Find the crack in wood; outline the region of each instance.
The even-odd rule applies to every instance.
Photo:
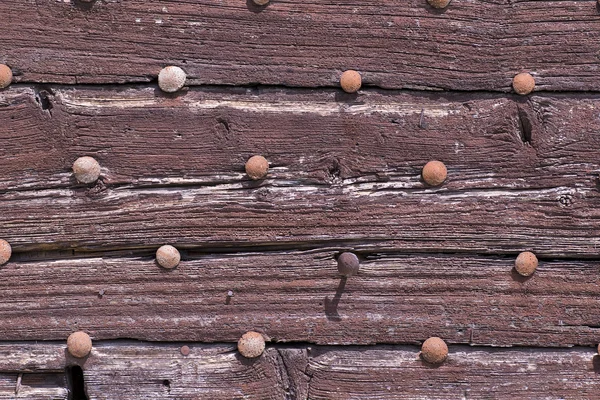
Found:
[[[293,379],[288,368],[285,358],[280,349],[276,349],[278,370],[282,381],[282,386],[285,391],[285,400],[294,400],[296,399],[292,383]]]
[[[532,134],[533,126],[528,113],[522,106],[518,105],[517,107],[518,111],[518,115],[519,129],[521,135],[521,139],[525,144],[532,145]]]

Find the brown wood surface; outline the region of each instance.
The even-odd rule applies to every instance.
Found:
[[[471,0],[455,1],[445,11],[433,10],[424,0],[367,2],[355,0],[333,1],[303,1],[279,0],[262,9],[242,0],[206,1],[183,1],[168,0],[159,2],[106,0],[98,2],[41,0],[34,2],[3,0],[0,5],[0,13],[3,17],[0,62],[5,62],[18,72],[17,80],[23,82],[89,83],[146,82],[154,80],[162,67],[173,64],[183,67],[189,75],[191,84],[264,84],[302,87],[335,86],[342,71],[355,68],[363,73],[365,84],[387,88],[409,88],[510,91],[513,75],[528,69],[536,76],[538,90],[600,90],[597,65],[600,48],[599,14],[594,1],[571,1],[549,2],[500,0],[492,2]]]
[[[543,257],[596,258],[600,239],[597,223],[598,215],[597,133],[600,96],[535,96],[529,101],[510,97],[482,95],[433,95],[370,92],[354,100],[340,102],[335,91],[297,91],[195,90],[175,99],[156,96],[152,89],[98,90],[46,89],[43,93],[25,87],[3,94],[2,118],[3,169],[0,237],[10,240],[16,251],[73,249],[80,250],[153,248],[168,241],[182,247],[207,249],[255,246],[312,247],[319,245],[354,247],[368,251],[514,253],[528,249]],[[82,155],[93,155],[103,166],[102,180],[91,188],[76,184],[70,170],[73,160]],[[449,180],[440,188],[427,188],[420,180],[420,168],[431,159],[442,159],[449,167]],[[271,161],[271,174],[265,182],[251,183],[243,173],[244,160],[256,153],[265,155]],[[53,105],[39,108],[40,95]]]
[[[13,257],[0,271],[0,399],[256,399],[309,400],[367,399],[597,399],[600,362],[595,347],[600,340],[600,194],[600,81],[597,76],[600,50],[600,7],[593,1],[454,0],[446,10],[434,10],[423,0],[365,2],[273,0],[267,7],[255,7],[250,0],[97,0],[0,1],[0,62],[12,67],[16,80],[0,93],[0,237],[13,245]],[[187,89],[168,96],[156,88],[156,75],[165,65],[178,65],[188,73]],[[434,367],[419,360],[420,344],[431,335],[443,337],[451,351],[444,365]],[[83,154],[97,158],[103,173],[97,184],[81,185],[72,177],[72,162]],[[256,361],[240,357],[234,343],[248,329],[263,333],[267,350]],[[78,329],[90,333],[95,347],[86,359],[73,359],[66,350],[66,337]],[[448,165],[448,180],[438,188],[427,187],[419,177],[424,164],[436,158]],[[165,242],[179,247],[181,264],[170,272],[155,265],[154,251]],[[267,180],[252,183],[244,173],[244,161],[259,153],[271,162]],[[526,249],[536,253],[541,263],[532,278],[522,278],[513,269],[515,256]],[[341,251],[355,251],[361,262],[359,275],[342,280],[335,263]],[[344,94],[338,87],[340,73],[348,68],[361,71],[364,86],[357,95]],[[529,70],[536,79],[536,92],[528,97],[510,94],[513,75]],[[179,350],[184,343],[192,350],[186,357]]]
[[[306,372],[311,376],[309,398],[316,400],[361,399],[365,398],[382,400],[411,399],[523,399],[596,399],[599,388],[598,373],[599,359],[593,350],[583,349],[556,350],[538,349],[513,349],[509,350],[472,348],[461,346],[456,348],[450,347],[449,359],[440,367],[434,367],[425,363],[418,358],[418,349],[388,348],[319,349],[309,353],[310,364]]]
[[[556,346],[593,345],[598,341],[600,318],[597,311],[600,304],[599,267],[596,261],[542,261],[534,277],[523,280],[513,270],[514,258],[470,255],[418,255],[364,254],[359,275],[344,281],[339,278],[334,257],[337,251],[286,251],[228,254],[183,253],[183,261],[175,270],[167,271],[157,266],[152,255],[127,258],[93,258],[49,261],[11,262],[1,269],[3,279],[0,283],[0,310],[5,322],[0,327],[0,336],[8,340],[62,340],[75,330],[83,329],[95,339],[131,338],[159,341],[235,342],[247,330],[259,330],[274,342],[305,342],[328,344],[417,343],[437,334],[451,343],[502,346]]]
[[[13,398],[66,398],[58,392],[43,391],[28,385],[40,382],[40,377],[52,377],[57,365],[81,365],[84,370],[84,379],[90,399],[138,398],[151,399],[354,399],[358,398],[387,399],[509,398],[532,399],[546,398],[595,399],[600,383],[597,378],[600,363],[594,350],[589,348],[555,349],[498,349],[463,346],[450,346],[449,357],[442,367],[434,367],[419,360],[419,346],[380,346],[358,347],[314,346],[269,346],[260,359],[251,361],[239,357],[233,345],[221,344],[185,343],[191,349],[188,356],[181,355],[180,348],[184,343],[155,344],[126,341],[95,342],[91,355],[83,361],[65,357],[65,343],[0,343],[0,369],[11,372],[0,375],[0,398],[11,398],[8,390],[13,389]],[[14,395],[17,374],[23,374],[19,397]]]

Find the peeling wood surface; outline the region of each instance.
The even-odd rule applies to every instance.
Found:
[[[371,92],[355,101],[338,101],[334,91],[297,91],[195,90],[176,98],[157,97],[150,89],[100,90],[47,89],[46,95],[24,88],[6,93],[0,117],[10,128],[0,130],[5,145],[2,160],[4,192],[0,210],[4,218],[0,234],[12,242],[16,251],[126,249],[153,248],[167,241],[188,248],[256,246],[348,246],[371,251],[515,253],[528,248],[543,257],[596,257],[600,246],[598,199],[597,133],[600,96],[535,96],[529,101],[502,96],[476,95],[430,95]],[[76,184],[69,170],[74,159],[83,154],[97,157],[103,168],[103,179],[91,188]],[[431,159],[441,159],[449,167],[449,178],[442,188],[426,188],[419,178],[422,166]],[[251,183],[242,172],[245,160],[253,154],[263,154],[271,161],[271,174],[265,182]],[[37,103],[45,95],[53,108],[41,109]],[[426,127],[420,127],[422,110]]]
[[[235,342],[247,330],[258,330],[276,342],[305,342],[328,344],[417,343],[433,335],[441,336],[450,343],[502,346],[551,346],[594,345],[598,340],[600,321],[597,311],[600,304],[599,266],[596,261],[542,260],[534,277],[524,280],[513,271],[514,257],[484,257],[472,255],[427,255],[363,254],[360,274],[345,281],[339,279],[335,260],[336,250],[299,252],[289,251],[225,254],[183,253],[183,261],[175,270],[169,271],[158,268],[152,255],[127,258],[94,258],[49,261],[11,262],[2,268],[3,279],[0,285],[0,312],[6,321],[0,328],[0,336],[6,339],[41,340],[66,338],[72,331],[83,329],[95,339],[131,338],[156,341]]]
[[[30,1],[4,0],[0,6],[3,23],[2,53],[0,60],[18,71],[17,80],[23,82],[94,83],[146,82],[154,80],[162,67],[171,64],[182,66],[189,75],[191,84],[224,84],[231,85],[262,84],[304,87],[336,86],[342,70],[356,69],[362,72],[365,85],[394,88],[510,91],[513,76],[524,69],[534,72],[539,90],[600,90],[600,82],[597,78],[600,35],[597,27],[600,17],[594,1],[571,1],[549,2],[500,0],[492,2],[470,0],[453,2],[445,11],[434,10],[421,0],[404,1],[388,0],[372,3],[355,0],[301,2],[286,0],[273,1],[267,8],[255,8],[251,2],[235,0],[188,2],[168,0],[158,2],[105,0],[93,3],[47,0]]]

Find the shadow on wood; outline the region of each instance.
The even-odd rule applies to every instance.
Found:
[[[325,307],[325,312],[328,320],[333,321],[337,321],[341,320],[337,309],[347,281],[347,277],[342,277],[339,284],[335,294],[332,300],[329,300],[329,296],[326,296],[324,301]]]

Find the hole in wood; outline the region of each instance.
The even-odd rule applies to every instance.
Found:
[[[49,88],[35,87],[35,99],[38,104],[43,111],[48,111],[51,115],[51,111],[53,107],[50,97],[55,93]]]
[[[86,393],[85,388],[84,376],[83,371],[81,367],[77,365],[73,365],[66,368],[66,373],[69,396],[68,399],[71,400],[88,400],[88,397]]]

